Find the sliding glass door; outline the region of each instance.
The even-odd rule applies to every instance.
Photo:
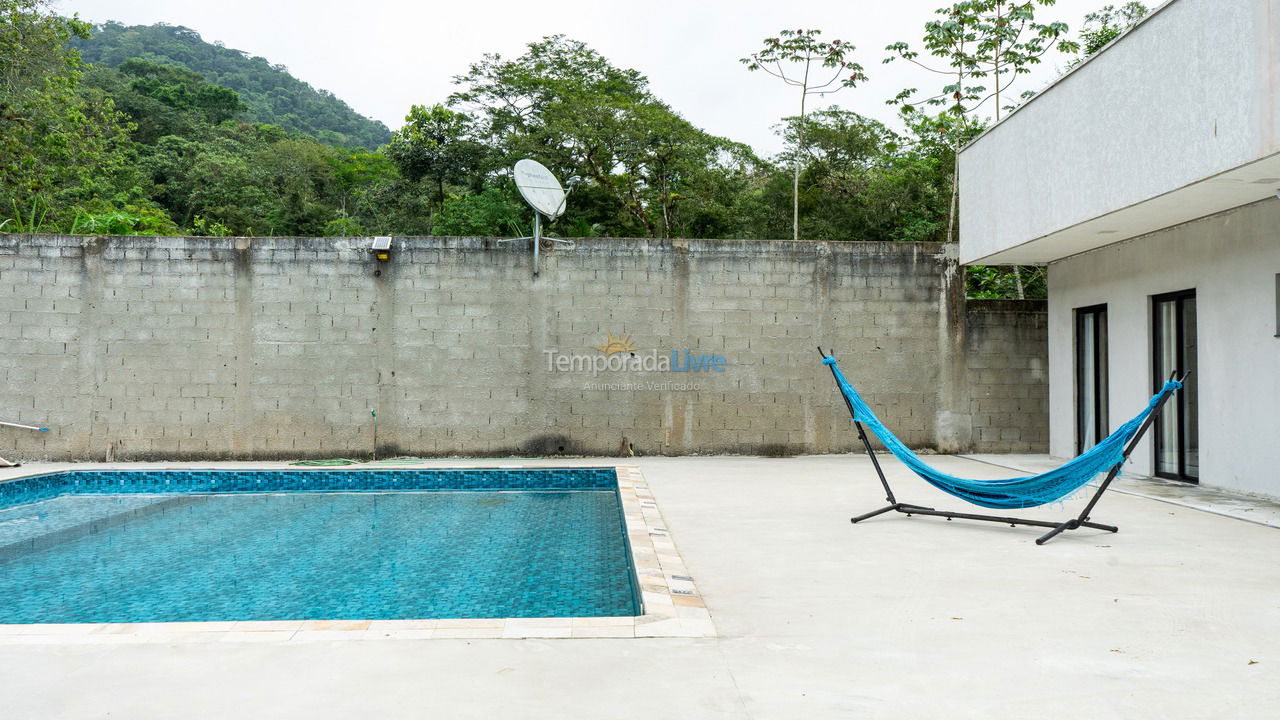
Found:
[[[1155,471],[1158,476],[1197,483],[1199,476],[1197,338],[1197,315],[1194,289],[1153,297],[1154,388],[1158,389],[1175,372],[1179,375],[1190,372],[1184,388],[1168,402],[1155,422]]]
[[[1107,311],[1105,305],[1080,308],[1075,311],[1076,427],[1076,454],[1083,453],[1109,434],[1108,423],[1108,384]]]

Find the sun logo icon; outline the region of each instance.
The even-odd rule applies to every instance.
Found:
[[[634,351],[638,347],[634,344],[631,333],[617,336],[609,332],[605,339],[601,344],[588,346],[594,349],[598,350],[607,356],[619,353],[628,353]]]

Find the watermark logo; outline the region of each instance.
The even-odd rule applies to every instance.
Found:
[[[634,342],[630,333],[625,334],[620,337],[615,337],[612,333],[608,333],[604,341],[598,345],[590,345],[589,347],[598,350],[606,356],[618,353],[631,353],[638,349]]]
[[[587,344],[588,348],[597,353],[564,353],[557,350],[545,350],[548,372],[564,372],[585,373],[594,378],[605,372],[638,372],[723,373],[731,363],[724,355],[701,353],[688,348],[663,351],[656,349],[640,350],[631,333],[615,334],[611,332],[596,344]]]

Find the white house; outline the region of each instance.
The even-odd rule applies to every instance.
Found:
[[[1048,264],[1049,295],[1050,452],[1070,458],[1134,414],[1174,369],[1193,372],[1187,388],[1134,453],[1131,471],[1280,498],[1280,0],[1171,0],[1086,62],[1064,76],[968,145],[960,154],[960,257],[964,264]]]

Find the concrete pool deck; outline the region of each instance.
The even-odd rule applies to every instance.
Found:
[[[215,643],[168,639],[127,645],[25,641],[14,635],[0,644],[0,697],[5,717],[496,718],[649,718],[1006,717],[1068,714],[1092,717],[1276,717],[1280,710],[1280,530],[1133,494],[1107,493],[1093,516],[1121,527],[1118,534],[1076,530],[1042,547],[1034,544],[1038,529],[894,515],[851,526],[847,517],[882,505],[882,493],[865,456],[811,456],[795,458],[636,458],[676,544],[710,612],[719,637],[495,640],[329,639],[292,643],[238,637]],[[957,507],[893,462],[885,462],[896,492],[906,502]],[[565,460],[439,460],[427,466],[616,465],[604,458]],[[928,461],[958,475],[1001,477],[1009,470],[972,459],[937,456]],[[148,463],[147,467],[281,467],[273,463]],[[90,465],[41,464],[0,472],[0,478]],[[1024,513],[1029,517],[1065,518],[1084,501]]]

